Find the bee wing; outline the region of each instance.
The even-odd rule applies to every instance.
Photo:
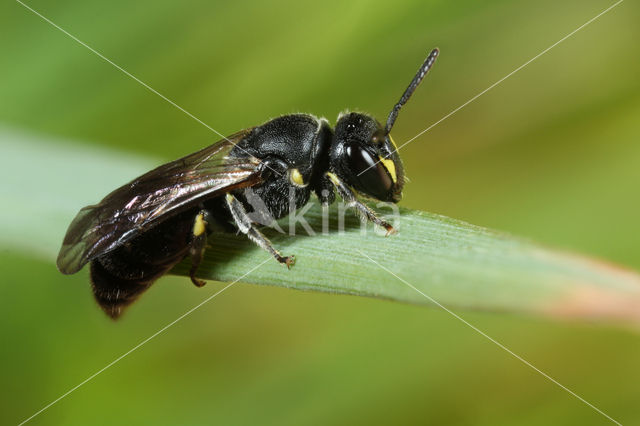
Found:
[[[249,133],[248,129],[183,158],[160,166],[110,193],[98,204],[85,207],[81,209],[68,228],[57,261],[58,270],[68,275],[77,272],[88,262],[96,257],[112,250],[167,218],[192,207],[204,198],[211,198],[226,192],[254,185],[261,182],[259,160],[255,158],[235,158],[226,156],[232,148]]]

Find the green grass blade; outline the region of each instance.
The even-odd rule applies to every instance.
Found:
[[[420,211],[402,210],[398,223],[399,233],[388,237],[379,234],[370,226],[363,232],[360,223],[350,211],[345,214],[344,232],[338,232],[339,209],[333,207],[329,213],[329,232],[323,233],[322,209],[315,203],[304,216],[317,235],[309,236],[299,225],[294,236],[267,230],[267,234],[284,255],[297,255],[297,264],[290,271],[271,259],[242,282],[280,286],[289,288],[373,297],[415,304],[430,304],[429,297],[450,308],[502,311],[558,317],[593,318],[640,323],[640,278],[637,274],[603,262],[547,248],[528,241],[445,217]],[[0,148],[3,153],[2,168],[7,177],[0,185],[5,203],[0,211],[0,246],[44,258],[53,263],[67,226],[77,211],[85,205],[95,202],[112,189],[143,172],[157,162],[107,150],[70,145],[4,129],[0,131]],[[233,281],[269,256],[241,235],[215,234],[210,237],[211,246],[199,271],[199,276],[208,280]],[[185,275],[190,264],[186,260],[174,270],[176,274]],[[279,222],[282,229],[289,231],[289,217]],[[393,274],[397,275],[417,289],[412,289]]]
[[[330,225],[328,233],[322,233],[322,208],[316,204],[304,215],[317,234],[309,237],[300,225],[293,236],[269,230],[267,234],[275,245],[286,255],[296,254],[296,265],[290,270],[272,260],[242,281],[256,284],[273,285],[296,289],[365,296],[417,304],[431,304],[430,298],[448,307],[482,310],[519,312],[563,317],[588,317],[640,321],[640,277],[636,274],[600,261],[554,250],[508,235],[431,213],[401,209],[398,234],[387,237],[377,234],[370,225],[364,233],[353,213],[347,212],[344,232],[338,232],[337,221],[340,212],[336,207],[329,211]],[[242,235],[215,234],[210,237],[211,246],[199,271],[201,278],[230,282],[269,256]],[[176,274],[187,275],[190,261],[185,261],[174,270]],[[281,229],[288,231],[287,219],[280,221]],[[403,279],[417,289],[406,285]]]

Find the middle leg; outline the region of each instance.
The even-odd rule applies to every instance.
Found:
[[[260,247],[267,251],[279,262],[286,265],[289,269],[295,262],[295,256],[282,256],[279,251],[275,249],[270,241],[254,226],[246,212],[241,202],[231,194],[227,194],[226,199],[228,207],[239,230]]]

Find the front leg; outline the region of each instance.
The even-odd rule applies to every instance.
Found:
[[[295,256],[283,256],[274,248],[272,244],[253,224],[246,212],[241,202],[236,199],[232,194],[226,194],[226,200],[228,207],[239,230],[260,247],[267,251],[279,262],[286,265],[289,269],[295,262]]]
[[[366,205],[358,200],[354,192],[347,186],[332,172],[327,172],[326,175],[333,184],[339,194],[347,204],[347,206],[355,208],[359,215],[367,220],[372,222],[379,226],[383,227],[387,232],[386,236],[397,233],[395,228],[390,224],[377,216],[375,212]]]

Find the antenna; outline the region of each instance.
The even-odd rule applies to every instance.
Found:
[[[385,135],[389,134],[395,122],[399,112],[402,107],[409,99],[420,84],[434,63],[439,54],[439,49],[435,47],[429,54],[400,99],[394,106],[388,116],[385,128]]]

